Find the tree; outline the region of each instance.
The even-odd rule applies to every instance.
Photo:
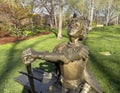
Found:
[[[62,36],[62,14],[63,4],[62,0],[59,0],[59,24],[58,31],[57,38],[61,38]]]
[[[28,12],[27,8],[25,9],[24,9],[20,7],[11,5],[7,3],[1,3],[0,6],[0,13],[1,13],[9,19],[9,21],[13,27],[15,31],[17,36],[20,36],[20,34],[18,30],[19,28],[22,24],[22,20],[27,18],[28,16]]]
[[[112,1],[110,0],[107,2],[106,12],[107,10],[106,14],[106,17],[105,26],[109,26],[108,25],[110,18],[110,10],[112,6]]]
[[[57,25],[56,21],[55,10],[56,1],[54,0],[40,0],[42,8],[44,8],[44,11],[47,11],[45,13],[49,15],[50,19],[50,25],[53,29],[55,26],[55,29]]]
[[[117,13],[117,24],[120,24],[120,0],[115,0],[114,4],[113,8],[114,7]]]

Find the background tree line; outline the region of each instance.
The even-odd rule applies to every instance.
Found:
[[[82,16],[88,19],[89,19],[90,23],[89,24],[89,30],[98,25],[104,25],[104,26],[120,24],[120,0],[4,0],[0,1],[0,36],[8,35],[9,33],[9,35],[24,36],[33,35],[41,32],[42,31],[57,29],[57,37],[60,38],[62,37],[62,28],[66,28],[67,26],[67,24],[70,19],[72,14],[76,13],[78,16],[78,17]]]

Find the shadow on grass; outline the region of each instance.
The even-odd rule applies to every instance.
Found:
[[[68,35],[65,33],[68,31],[66,30],[64,30],[62,31],[62,36],[66,38],[68,38]],[[56,33],[58,33],[57,30],[53,30],[51,31],[56,37],[56,39],[58,34]],[[64,31],[66,31],[66,32],[63,32]]]
[[[4,70],[1,74],[0,72],[0,76],[2,77],[0,80],[0,87],[5,83],[6,79],[10,79],[8,78],[11,73],[12,70],[16,68],[16,66],[19,66],[20,59],[17,55],[16,57],[15,54],[17,51],[21,51],[18,49],[19,50],[15,49],[18,43],[17,43],[13,45],[11,49],[10,49],[6,55],[7,58],[6,61],[4,68],[3,66]]]
[[[23,89],[21,93],[31,93],[29,89],[28,91],[24,86]]]
[[[107,26],[103,27],[99,27],[93,28],[91,32],[94,31],[101,33],[105,33],[105,32],[117,34],[120,34],[120,27],[118,26]]]
[[[42,62],[38,65],[40,66],[33,69],[36,69],[50,73],[48,72],[55,72],[55,67],[54,63],[46,62]],[[29,90],[24,87],[21,93],[31,93],[30,90]],[[38,86],[37,88],[41,87],[42,86]],[[48,85],[43,85],[46,86]],[[40,74],[40,73],[39,72],[39,74]],[[41,73],[41,75],[42,75],[42,74]],[[43,79],[43,76],[42,77]],[[39,81],[39,83],[40,83],[40,82]],[[41,93],[41,92],[40,91],[40,93]]]
[[[13,72],[14,69],[16,69],[16,67],[20,67],[22,64],[21,65],[22,61],[20,57],[22,56],[20,56],[22,51],[24,50],[24,48],[33,47],[42,42],[46,42],[44,41],[47,40],[51,38],[54,38],[52,37],[48,37],[50,38],[46,38],[42,40],[35,42],[34,42],[28,46],[24,46],[23,48],[20,47],[21,48],[16,48],[20,43],[21,42],[14,43],[12,47],[11,46],[11,50],[10,48],[6,55],[6,59],[7,57],[6,62],[3,68],[4,68],[3,72],[1,74],[0,72],[0,77],[2,77],[0,80],[0,88],[4,85],[6,84],[7,85],[6,83],[8,79],[9,81],[11,78],[11,74],[10,76],[11,72]],[[14,74],[12,79],[16,78],[15,77]],[[1,93],[4,93],[4,91],[2,92],[1,90]],[[14,87],[15,89],[15,86]]]
[[[90,54],[90,59],[92,62],[93,66],[95,66],[95,68],[99,70],[103,75],[103,79],[104,78],[109,81],[109,85],[106,85],[106,87],[109,87],[112,89],[120,92],[120,85],[119,87],[120,83],[120,78],[119,80],[120,77],[114,73],[115,72],[110,70],[112,69],[109,69],[106,65],[101,62],[103,60],[97,60],[95,56],[91,53]],[[119,92],[115,92],[114,90],[114,93],[118,93]],[[114,60],[110,60],[113,61],[114,63]],[[104,91],[107,93],[109,92]],[[111,92],[112,93],[113,93],[113,91]],[[105,83],[104,81],[103,83]],[[110,88],[106,88],[108,89]],[[117,68],[116,67],[116,69],[117,69]]]
[[[40,63],[38,68],[36,69],[41,69],[47,72],[54,72],[55,70],[55,64],[53,63],[47,62],[43,62],[41,63]]]

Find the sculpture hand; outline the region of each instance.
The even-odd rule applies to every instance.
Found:
[[[29,48],[25,50],[22,52],[22,53],[21,57],[23,61],[24,64],[29,64],[34,61],[36,57],[35,53],[37,52]]]

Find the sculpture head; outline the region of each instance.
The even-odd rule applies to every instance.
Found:
[[[70,37],[71,38],[80,39],[78,40],[83,40],[85,37],[88,30],[88,25],[89,23],[87,22],[89,21],[84,18],[79,18],[73,17],[73,18],[70,22],[68,26],[68,34]]]

